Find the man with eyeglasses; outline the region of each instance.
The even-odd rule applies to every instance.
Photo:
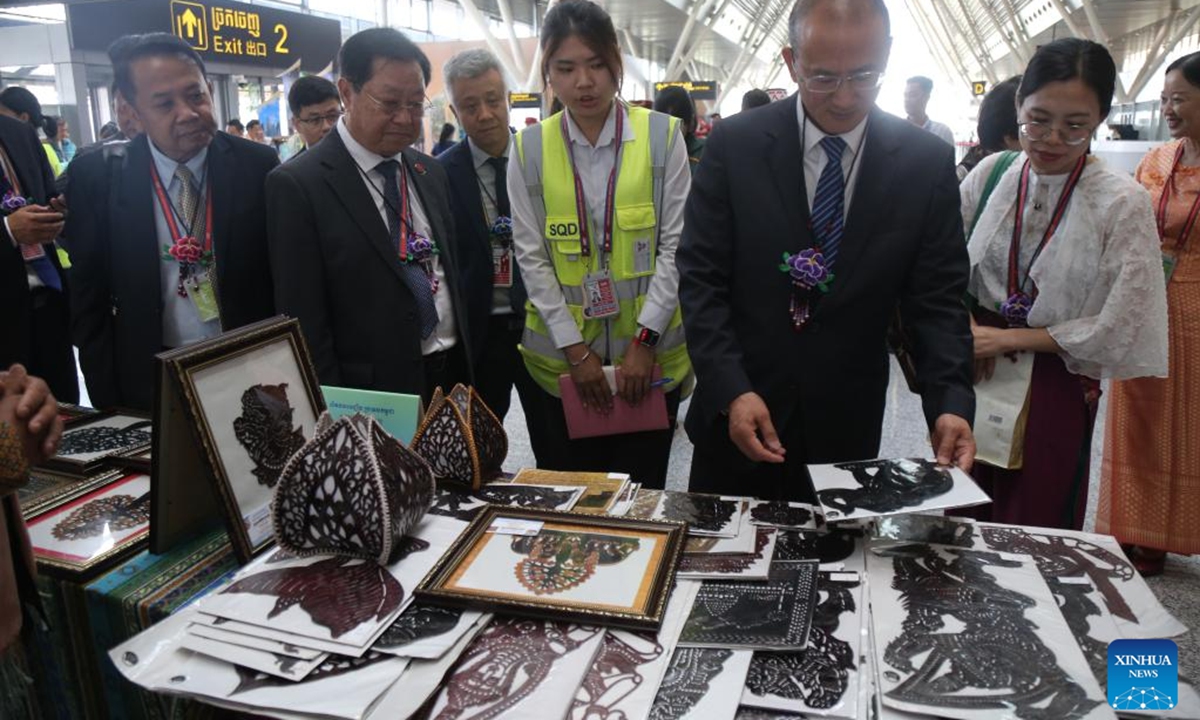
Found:
[[[458,274],[455,228],[446,173],[438,162],[412,148],[429,104],[424,92],[431,75],[430,63],[420,48],[396,29],[374,28],[354,34],[340,48],[338,89],[345,113],[323,140],[270,175],[266,183],[271,261],[279,310],[300,320],[322,384],[421,395],[428,401],[434,389],[472,380],[470,345],[463,285]]]
[[[508,412],[514,383],[518,391],[527,423],[537,423],[542,414],[532,407],[541,395],[517,349],[524,327],[526,293],[513,251],[511,210],[507,187],[507,167],[512,139],[509,123],[508,94],[500,62],[489,50],[468,49],[453,56],[442,68],[451,110],[468,136],[437,157],[449,176],[453,212],[458,228],[458,257],[465,290],[475,361],[476,387],[485,402],[502,421]],[[545,433],[530,432],[531,439],[541,439]]]
[[[874,107],[891,46],[888,13],[882,0],[799,0],[789,16],[789,44],[782,56],[800,90],[795,97],[725,120],[714,128],[692,185],[677,262],[681,271],[680,293],[689,351],[699,380],[685,424],[695,446],[690,490],[793,500],[814,500],[805,464],[873,459],[879,452],[889,368],[884,334],[897,304],[913,338],[924,410],[937,460],[969,470],[974,459],[971,332],[962,299],[969,277],[952,148],[933,136]]]
[[[319,142],[337,123],[342,114],[341,103],[336,85],[319,75],[309,75],[300,78],[293,83],[288,93],[288,102],[292,117],[293,126],[304,142],[304,147],[293,158]]]

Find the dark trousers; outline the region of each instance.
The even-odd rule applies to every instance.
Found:
[[[571,440],[568,435],[565,415],[561,399],[550,395],[539,387],[542,398],[544,425],[540,430],[545,433],[543,443],[550,451],[546,463],[539,457],[538,468],[565,471],[607,472],[629,473],[632,481],[642,483],[645,488],[664,489],[681,394],[680,388],[668,393],[666,399],[669,428],[662,430]]]
[[[542,395],[545,394],[531,377],[517,348],[524,328],[524,314],[490,315],[485,344],[475,371],[476,390],[487,405],[503,423],[510,407],[512,390],[515,385],[523,408],[532,448],[539,467],[543,467],[544,458],[549,457],[545,443],[546,433],[534,429],[543,422]]]
[[[427,409],[435,389],[441,387],[444,393],[448,394],[457,383],[470,384],[470,377],[467,361],[460,342],[448,350],[434,353],[424,356],[424,389],[422,393],[422,397]]]
[[[30,374],[40,377],[46,381],[57,400],[70,403],[79,403],[78,373],[69,333],[69,314],[67,298],[62,292],[46,288],[39,288],[32,291],[32,312],[28,345],[29,351],[26,366]]]

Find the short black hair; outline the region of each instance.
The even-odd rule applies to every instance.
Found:
[[[432,81],[432,72],[430,62],[422,50],[411,40],[401,32],[392,28],[379,27],[360,31],[346,40],[339,51],[339,64],[341,76],[347,79],[357,92],[372,77],[374,61],[378,58],[403,62],[416,62],[422,71],[426,86]]]
[[[1181,72],[1187,82],[1193,86],[1200,87],[1200,52],[1195,52],[1184,56],[1172,62],[1167,68],[1165,74],[1178,70]]]
[[[771,104],[771,99],[768,93],[764,90],[755,88],[748,91],[743,95],[741,109],[744,111]]]
[[[927,94],[931,94],[934,84],[932,79],[928,77],[918,75],[907,79],[906,83],[918,85]]]
[[[985,151],[996,152],[1006,149],[1005,137],[1019,138],[1015,96],[1022,79],[1022,75],[1015,75],[994,86],[985,96],[981,102],[977,124],[977,136]]]
[[[257,119],[252,119],[246,123],[245,128],[248,131],[253,128],[261,126],[261,122]]]
[[[668,86],[657,93],[653,106],[654,110],[679,118],[686,133],[690,133],[694,131],[696,120],[696,113],[694,101],[686,89],[679,86]]]
[[[1100,120],[1104,120],[1110,112],[1115,88],[1116,67],[1112,57],[1103,46],[1092,41],[1075,38],[1063,38],[1041,46],[1028,63],[1017,92],[1016,104],[1020,105],[1027,98],[1048,84],[1079,79],[1095,93],[1100,107]]]
[[[45,134],[46,138],[52,142],[56,142],[59,130],[61,120],[58,116],[50,115],[45,115],[43,119],[42,128]]]
[[[40,103],[31,91],[23,87],[17,86],[9,86],[0,93],[0,103],[16,114],[26,113],[29,117],[29,123],[36,128],[43,128],[44,120]]]
[[[800,22],[818,6],[822,4],[828,0],[797,0],[789,14],[788,23],[788,41],[794,52],[798,51],[798,35],[797,30]],[[869,5],[871,10],[882,18],[886,35],[890,38],[890,15],[884,0],[860,0],[859,5]]]
[[[206,67],[203,60],[193,48],[181,39],[169,33],[157,32],[138,35],[130,35],[119,38],[109,46],[108,54],[113,66],[116,87],[128,102],[133,103],[136,95],[136,88],[133,82],[131,67],[132,63],[142,58],[172,56],[191,62],[197,66],[203,78],[207,79]]]
[[[288,91],[288,105],[293,116],[298,118],[305,107],[320,104],[330,100],[338,100],[339,96],[336,86],[328,80],[318,75],[307,75],[296,80]]]
[[[245,131],[245,128],[241,122],[238,118],[232,118],[226,122],[225,127],[234,127],[243,132]]]

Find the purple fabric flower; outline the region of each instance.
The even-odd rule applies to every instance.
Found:
[[[1032,299],[1023,292],[1016,292],[999,306],[999,312],[1010,328],[1019,328],[1028,327],[1028,317],[1032,304]]]
[[[3,198],[0,202],[0,208],[9,213],[13,212],[27,205],[27,200],[23,197],[10,190],[4,194]]]
[[[491,228],[491,232],[494,236],[501,237],[511,237],[513,232],[513,221],[509,216],[499,215],[496,219]]]
[[[420,234],[412,233],[408,239],[408,250],[413,259],[417,261],[424,261],[430,259],[435,252],[433,242],[428,238]]]
[[[822,253],[815,249],[806,249],[795,255],[785,253],[783,257],[784,263],[779,266],[781,271],[787,272],[795,284],[805,289],[817,288],[822,292],[828,292],[828,284],[835,278],[828,270]]]

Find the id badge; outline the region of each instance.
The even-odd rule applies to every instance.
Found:
[[[205,272],[188,280],[187,293],[202,322],[209,322],[220,318],[219,308],[210,272]]]
[[[620,311],[611,274],[607,270],[599,272],[591,273],[585,276],[583,283],[584,306],[583,311],[584,316],[589,319],[602,319],[617,316]]]
[[[493,287],[511,288],[513,283],[512,253],[510,249],[499,245],[493,245],[492,251],[493,257]]]
[[[634,244],[634,273],[640,275],[651,273],[653,269],[652,239],[648,237],[635,239]]]
[[[20,249],[23,260],[27,262],[40,259],[46,257],[45,249],[42,244],[28,245],[30,244],[19,244]]]
[[[1176,268],[1178,261],[1175,255],[1163,252],[1162,255],[1162,259],[1165,281],[1168,285],[1171,280],[1173,274]]]

